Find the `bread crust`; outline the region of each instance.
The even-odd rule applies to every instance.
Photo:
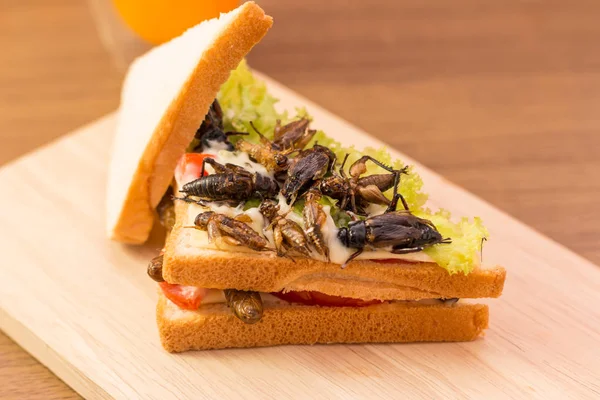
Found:
[[[263,317],[258,323],[251,325],[245,324],[234,316],[230,309],[224,304],[214,304],[203,306],[196,312],[180,310],[161,294],[157,306],[157,321],[162,345],[168,352],[179,352],[195,350],[268,346],[292,344],[343,343],[386,343],[444,341],[470,341],[479,337],[488,326],[488,309],[487,305],[458,303],[452,306],[393,303],[363,307],[324,307],[270,303],[265,305]]]
[[[252,1],[241,5],[239,14],[215,39],[203,53],[201,58],[169,105],[150,137],[139,137],[140,140],[147,144],[136,164],[132,166],[133,171],[124,171],[119,167],[126,164],[119,159],[110,160],[115,166],[109,175],[108,218],[108,233],[111,239],[132,244],[141,244],[147,240],[155,219],[155,208],[171,182],[177,161],[192,140],[196,131],[217,94],[220,87],[249,51],[266,33],[272,24],[272,18],[265,15],[263,10]],[[142,101],[153,93],[145,87],[140,87],[138,95],[128,94],[136,101]],[[145,63],[153,63],[157,60],[150,57],[158,48],[136,60],[135,64],[139,67]],[[160,82],[161,74],[168,73],[162,68],[157,68],[154,78]],[[130,105],[130,111],[124,110],[128,105],[122,104],[121,113],[138,111],[135,104]],[[129,75],[123,90],[129,90],[127,83]],[[121,132],[130,136],[134,132]],[[171,46],[171,41],[161,46]],[[156,84],[149,79],[148,85]],[[131,177],[130,182],[123,181]],[[130,74],[135,72],[133,67]]]
[[[467,276],[461,273],[451,275],[435,263],[398,261],[394,263],[381,263],[365,260],[357,260],[350,263],[343,269],[337,264],[299,257],[295,261],[267,252],[236,252],[211,249],[192,248],[189,229],[182,226],[184,218],[179,218],[186,212],[187,204],[177,203],[178,220],[167,241],[162,275],[167,282],[216,289],[232,288],[265,292],[294,291],[316,291],[332,295],[370,300],[415,300],[433,298],[476,298],[499,297],[503,289],[506,273],[503,267],[477,268]]]

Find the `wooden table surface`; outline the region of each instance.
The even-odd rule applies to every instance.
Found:
[[[484,3],[474,0],[461,0],[446,4],[433,0],[416,2],[384,0],[355,2],[306,0],[291,2],[258,1],[275,19],[274,29],[249,57],[251,65],[355,124],[592,261],[600,264],[600,79],[600,27],[597,23],[600,4],[592,1],[515,1]],[[31,1],[5,0],[0,3],[0,45],[3,55],[0,65],[0,165],[116,108],[122,73],[98,37],[88,5],[78,0]],[[0,332],[0,398],[59,399],[78,398],[75,393]]]

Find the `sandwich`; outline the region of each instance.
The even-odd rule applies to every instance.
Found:
[[[109,173],[107,196],[107,229],[110,239],[130,244],[143,244],[157,224],[165,227],[165,248],[148,264],[147,273],[158,284],[157,325],[163,347],[169,352],[292,344],[451,341],[471,341],[481,336],[488,325],[488,306],[468,299],[499,297],[502,293],[506,272],[501,266],[484,266],[481,261],[481,247],[488,234],[480,218],[453,219],[447,210],[430,211],[422,181],[414,168],[392,159],[385,149],[355,149],[350,142],[341,144],[322,131],[306,110],[280,110],[263,82],[255,76],[243,59],[268,31],[273,21],[254,2],[248,2],[233,11],[189,29],[183,35],[150,51],[132,63],[125,81]]]

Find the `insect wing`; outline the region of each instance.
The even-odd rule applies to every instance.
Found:
[[[256,250],[260,250],[265,248],[268,246],[268,242],[249,226],[246,223],[221,215],[219,227],[222,233],[235,239],[243,245]]]
[[[323,176],[327,171],[327,167],[329,163],[329,159],[326,155],[319,152],[312,152],[306,157],[299,161],[295,166],[295,172],[301,177],[301,181],[307,182],[313,179],[317,179]]]
[[[222,183],[222,186],[218,190],[219,193],[227,194],[233,199],[245,199],[249,198],[252,192],[253,186],[251,178],[243,175],[227,174],[226,177]]]
[[[394,174],[376,174],[363,177],[358,180],[358,186],[367,187],[365,186],[375,185],[380,191],[384,192],[390,189],[394,186],[395,176]]]
[[[295,141],[294,147],[297,149],[303,149],[312,139],[317,132],[317,130],[307,130],[299,139]]]
[[[300,141],[304,136],[309,123],[308,119],[304,118],[290,123],[284,126],[280,127],[276,131],[275,139],[273,143],[274,146],[283,149],[292,148],[296,148]],[[308,140],[304,144],[308,143]]]
[[[423,230],[419,228],[419,219],[411,214],[407,213],[388,213],[369,218],[367,222],[371,244],[376,247],[384,247],[407,243],[410,243],[421,238]]]
[[[390,201],[388,198],[386,198],[378,187],[374,185],[370,185],[365,187],[358,186],[357,190],[360,197],[370,203],[380,204],[384,205],[388,205]]]

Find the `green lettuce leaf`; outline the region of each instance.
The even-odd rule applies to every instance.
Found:
[[[415,212],[415,215],[432,221],[444,238],[451,238],[453,243],[447,244],[441,244],[429,247],[423,251],[451,274],[460,272],[466,274],[470,273],[478,263],[480,254],[482,250],[483,240],[489,238],[489,233],[480,218],[476,217],[471,220],[465,217],[461,218],[458,222],[453,222],[449,211],[442,209],[434,213],[428,210],[420,212]]]
[[[254,77],[247,65],[246,61],[242,61],[232,73],[227,81],[221,88],[217,98],[223,110],[225,131],[246,132],[250,135],[243,138],[257,143],[259,137],[251,126],[250,121],[264,135],[269,138],[273,137],[274,128],[278,119],[284,124],[290,120],[287,112],[278,113],[274,105],[279,101],[269,94],[264,83]],[[240,137],[232,137],[232,142],[238,141]]]
[[[435,245],[424,250],[432,259],[451,274],[458,273],[468,274],[477,266],[483,238],[488,237],[488,233],[481,220],[477,217],[472,220],[465,218],[453,223],[450,213],[445,210],[433,212],[424,207],[429,197],[422,191],[423,181],[411,165],[407,175],[402,175],[399,190],[406,200],[411,211],[417,216],[431,220],[443,236],[451,238],[453,243]],[[297,109],[293,118],[286,112],[278,112],[275,107],[278,100],[269,94],[264,83],[255,77],[244,60],[231,74],[229,79],[221,88],[218,99],[224,112],[225,130],[232,130],[249,133],[244,139],[256,142],[260,139],[250,125],[250,120],[265,137],[272,138],[276,121],[281,120],[283,124],[301,117],[310,117],[305,109]],[[339,162],[349,153],[346,169],[361,156],[367,154],[396,169],[401,169],[406,165],[399,160],[393,160],[385,148],[377,149],[368,147],[360,151],[351,146],[344,146],[319,130],[307,148],[316,143],[329,147],[336,155]],[[348,223],[347,215],[332,207],[332,213],[338,227]],[[368,163],[367,174],[382,173],[384,170],[372,163]],[[299,213],[301,209],[301,202],[294,207],[295,212]],[[323,197],[323,202],[333,206],[330,199]],[[391,199],[392,189],[385,193]],[[240,139],[233,137],[232,142]]]

